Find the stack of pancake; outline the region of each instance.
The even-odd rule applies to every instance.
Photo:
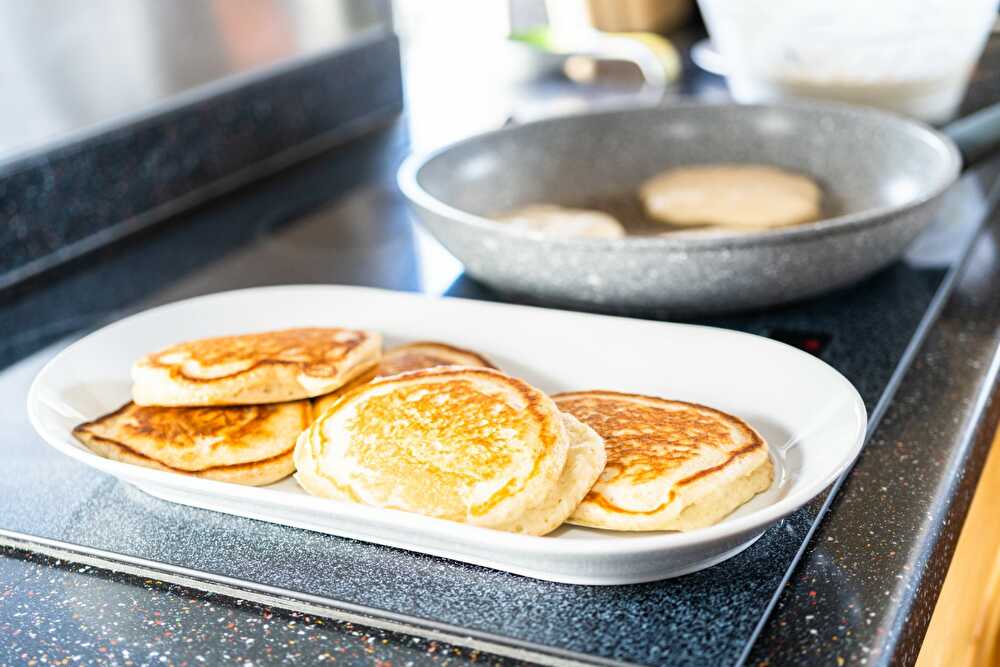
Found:
[[[335,328],[305,328],[198,340],[174,345],[144,357],[132,365],[133,401],[113,413],[74,428],[75,436],[93,451],[107,458],[221,481],[264,486],[288,476],[295,470],[292,454],[296,439],[312,419],[311,398],[338,389],[372,368],[380,358],[381,338],[377,333]]]
[[[773,470],[765,441],[742,420],[702,405],[600,390],[549,395],[503,372],[475,352],[433,342],[413,343],[381,352],[381,337],[376,332],[329,328],[289,330],[202,340],[175,345],[140,359],[133,367],[133,403],[73,431],[94,452],[121,461],[229,482],[264,485],[292,474],[306,492],[322,497],[411,512],[477,526],[544,536],[566,522],[611,530],[689,530],[713,524],[771,485]]]

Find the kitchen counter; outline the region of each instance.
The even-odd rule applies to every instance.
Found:
[[[511,660],[437,642],[278,609],[150,579],[127,575],[9,548],[0,548],[0,664],[49,665],[106,663],[120,665],[215,665],[225,663],[245,665],[276,661],[303,664],[380,664],[507,665]]]
[[[825,358],[851,377],[867,401],[874,428],[861,458],[833,495],[819,497],[809,509],[777,525],[754,549],[747,581],[732,583],[767,613],[746,618],[734,612],[735,625],[679,628],[676,632],[708,634],[689,654],[651,653],[640,647],[610,646],[604,658],[656,662],[785,664],[806,661],[819,664],[904,662],[916,654],[998,418],[994,397],[1000,341],[1000,219],[991,214],[1000,162],[994,159],[967,176],[956,190],[936,232],[946,236],[858,287],[777,311],[715,320],[711,323],[767,334],[778,324],[795,331],[841,326]],[[0,434],[16,468],[45,446],[32,434],[21,411],[24,387],[39,364],[70,339],[138,308],[212,291],[278,283],[343,283],[489,299],[500,298],[462,275],[460,265],[410,221],[393,183],[395,168],[408,149],[410,133],[401,122],[0,294],[0,366],[11,366],[0,377],[0,404],[14,407],[0,418]],[[192,575],[181,577],[150,562],[129,561],[31,536],[32,511],[45,503],[46,488],[26,490],[6,480],[22,497],[1,499],[0,543],[8,545],[0,555],[0,664],[69,661],[127,664],[194,664],[231,659],[255,664],[292,656],[298,661],[503,662],[483,647],[511,656],[550,661],[582,661],[595,654],[583,645],[563,654],[532,645],[482,641],[477,633],[442,632],[453,644],[396,632],[380,617],[345,622],[342,609],[291,599]],[[93,485],[128,496],[116,483],[53,464],[51,482],[96,499]],[[697,596],[698,584],[723,571],[721,567],[675,581],[674,595]],[[780,583],[765,595],[748,578],[762,576],[773,563]],[[434,639],[433,628],[396,627]],[[893,303],[892,317],[885,318],[884,304]]]

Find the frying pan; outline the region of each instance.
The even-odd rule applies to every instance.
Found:
[[[776,106],[681,104],[675,106],[628,109],[548,119],[486,133],[404,161],[397,178],[401,189],[428,230],[463,263],[470,276],[504,293],[531,301],[615,311],[655,310],[681,316],[759,308],[802,299],[859,281],[894,261],[931,221],[944,193],[960,174],[962,159],[956,141],[974,155],[986,151],[1000,133],[1000,106],[987,109],[951,128],[955,140],[922,124],[885,112],[843,105],[801,104]],[[635,192],[642,181],[670,167],[725,162],[769,164],[810,175],[824,188],[824,220],[760,232],[652,233],[655,223],[644,222]],[[608,210],[638,234],[618,239],[553,238],[490,221],[490,216],[533,203],[550,203]]]

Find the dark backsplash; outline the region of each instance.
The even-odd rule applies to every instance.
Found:
[[[237,83],[221,82],[223,89],[189,95],[184,103],[67,144],[36,151],[0,165],[0,291],[24,279],[282,167],[286,164],[390,121],[403,109],[398,44],[394,35],[379,27],[357,35],[348,45],[241,78]]]

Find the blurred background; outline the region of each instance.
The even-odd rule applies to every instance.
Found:
[[[532,254],[506,241],[548,243],[544,235],[505,235],[480,223],[512,201],[513,182],[545,191],[549,179],[580,191],[590,179],[613,183],[638,157],[616,150],[616,131],[644,148],[638,112],[613,129],[561,134],[560,147],[598,146],[583,159],[560,162],[543,149],[553,134],[542,131],[507,153],[526,162],[464,159],[439,168],[434,199],[468,202],[475,188],[496,198],[452,211],[449,230],[479,230],[452,245],[417,223],[396,178],[402,161],[500,128],[529,129],[533,121],[597,110],[653,110],[649,117],[667,118],[676,104],[713,103],[730,110],[719,126],[704,128],[701,107],[650,137],[643,179],[673,164],[699,162],[702,150],[744,158],[760,148],[770,163],[812,175],[827,192],[823,215],[786,235],[792,239],[830,239],[823,226],[860,229],[855,213],[874,234],[804,259],[804,243],[790,241],[738,266],[727,237],[718,242],[721,269],[684,282],[658,270],[696,265],[674,229],[643,223],[644,243],[658,251],[643,280],[693,287],[718,279],[738,299],[749,293],[748,267],[756,266],[772,291],[705,322],[777,338],[818,355],[863,388],[871,409],[896,390],[890,378],[930,323],[996,200],[995,140],[999,133],[1000,51],[995,0],[210,0],[13,0],[0,5],[0,368],[138,308],[213,291],[277,283],[343,283],[495,300],[528,301],[476,273],[491,256],[513,267],[506,276],[562,276],[607,260],[604,268],[562,287],[582,295],[570,308],[622,306],[599,291],[642,259],[626,253],[628,242],[609,243],[584,261],[554,262],[555,253]],[[1000,459],[995,446],[919,658],[921,665],[1000,665],[1000,523],[996,522]],[[889,111],[901,136],[931,138],[914,121],[958,137],[993,136],[965,152],[965,175],[955,183],[942,177],[918,197],[935,168],[953,180],[959,173],[957,151],[934,165],[926,152],[903,152],[880,131],[855,132],[837,112],[814,123],[779,113],[752,115],[743,104],[788,105],[830,104]],[[837,285],[824,273],[893,243],[893,251]],[[985,239],[979,246],[982,285],[999,275],[1000,246]],[[948,351],[957,375],[969,374],[967,331],[960,327]],[[990,307],[966,298],[968,323],[995,333]],[[924,490],[929,509],[957,504],[945,480]],[[903,235],[890,230],[931,199],[944,200]],[[884,584],[865,573],[850,581],[881,601]],[[825,289],[798,292],[787,266]],[[857,148],[846,168],[832,157],[849,138]],[[632,178],[624,215],[641,215]],[[857,635],[876,628],[865,618],[852,620]],[[967,132],[969,115],[979,111],[981,133]],[[26,449],[36,444],[26,424],[18,423]],[[923,557],[939,543],[920,542],[911,551]],[[909,561],[888,575],[910,577]],[[836,595],[842,580],[829,576],[826,584]],[[868,535],[850,547],[866,554]],[[669,139],[678,150],[654,154]],[[676,310],[641,314],[675,318]],[[890,209],[908,215],[878,217]]]
[[[456,0],[330,1],[326,0],[166,1],[97,0],[83,4],[65,0],[0,5],[0,74],[5,92],[0,118],[0,159],[68,133],[141,110],[186,90],[290,58],[319,53],[377,25],[392,25],[401,39],[407,75],[408,114],[415,119],[415,146],[469,133],[514,117],[523,120],[601,105],[657,102],[664,95],[689,91],[692,82],[706,98],[756,102],[812,97],[850,101],[897,110],[937,124],[952,118],[996,17],[995,1],[985,0],[866,3],[854,0],[831,4],[817,1],[733,3],[685,0],[488,0],[472,3]],[[532,83],[548,83],[540,90],[524,89]]]

